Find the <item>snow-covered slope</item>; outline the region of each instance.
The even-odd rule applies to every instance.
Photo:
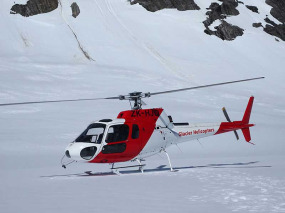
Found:
[[[257,125],[251,129],[252,137],[256,146],[249,145],[242,140],[236,142],[233,134],[225,134],[201,140],[202,146],[196,141],[181,145],[182,153],[175,147],[169,150],[174,166],[189,167],[176,173],[154,172],[148,174],[120,177],[105,177],[89,176],[85,179],[77,176],[49,177],[54,175],[77,174],[87,170],[98,171],[108,171],[108,165],[75,165],[64,172],[60,167],[59,161],[67,144],[74,139],[89,122],[102,118],[114,118],[120,111],[130,108],[127,102],[104,101],[6,107],[0,108],[0,166],[1,170],[0,183],[0,207],[7,212],[43,212],[58,211],[65,212],[116,211],[121,212],[130,211],[147,212],[151,211],[212,212],[212,207],[223,212],[236,211],[284,212],[284,165],[280,165],[277,161],[284,161],[284,139],[285,101],[284,92],[285,42],[278,42],[260,28],[252,28],[252,22],[262,22],[265,14],[269,14],[271,7],[261,1],[248,1],[259,8],[260,14],[255,14],[243,5],[238,6],[241,15],[227,18],[229,22],[245,29],[244,36],[238,37],[233,41],[223,41],[216,37],[205,34],[202,22],[206,19],[206,8],[213,2],[209,0],[195,0],[202,10],[183,12],[171,9],[163,10],[153,13],[147,11],[138,4],[132,5],[126,0],[91,0],[77,1],[81,12],[75,20],[71,15],[71,0],[61,0],[59,8],[49,13],[28,17],[9,14],[13,1],[3,0],[0,9],[0,103],[14,102],[114,96],[134,91],[159,91],[260,76],[266,76],[265,80],[159,96],[146,100],[148,107],[164,107],[175,121],[200,122],[225,121],[221,108],[225,105],[232,120],[241,120],[249,95],[256,97],[251,121]],[[153,169],[157,166],[167,163],[165,158],[155,157],[147,161],[148,168]],[[209,168],[209,164],[231,164],[224,170]],[[190,168],[202,164],[203,170]],[[245,163],[260,161],[249,166]],[[245,169],[237,169],[242,165]],[[216,194],[222,195],[215,198]],[[254,171],[254,165],[258,170]]]

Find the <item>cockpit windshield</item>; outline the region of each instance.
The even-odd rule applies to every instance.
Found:
[[[96,123],[89,125],[87,129],[74,141],[77,142],[85,142],[101,144],[105,128],[106,128],[106,125],[104,124],[99,123]]]

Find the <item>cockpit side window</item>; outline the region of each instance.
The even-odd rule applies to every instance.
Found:
[[[87,129],[74,141],[77,142],[87,142],[101,144],[103,136],[106,126],[105,124],[95,123],[90,125],[89,125]]]
[[[109,127],[105,142],[106,141],[108,143],[115,142],[124,141],[128,139],[129,131],[129,126],[125,124],[121,124],[119,125],[114,125],[110,127]]]
[[[132,127],[132,139],[136,139],[139,138],[139,128],[137,124],[133,124]]]

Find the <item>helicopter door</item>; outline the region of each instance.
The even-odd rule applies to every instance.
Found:
[[[125,124],[117,124],[119,125],[114,125],[109,127],[105,141],[108,144],[104,146],[103,145],[102,153],[105,154],[123,153],[126,149],[127,144],[125,143],[128,141],[129,131],[129,126]],[[121,142],[119,143],[114,143],[116,142]]]

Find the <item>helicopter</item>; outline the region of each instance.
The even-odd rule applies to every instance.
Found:
[[[115,119],[103,119],[93,122],[72,142],[66,147],[65,152],[61,160],[61,164],[63,168],[74,162],[103,163],[107,163],[111,165],[111,170],[115,173],[119,174],[120,169],[132,167],[137,167],[143,173],[145,164],[141,163],[146,158],[161,153],[165,153],[168,160],[170,171],[176,171],[172,166],[171,161],[166,149],[172,145],[176,145],[180,143],[229,132],[234,132],[236,139],[239,140],[237,130],[241,130],[246,142],[254,145],[251,141],[250,128],[255,125],[249,123],[254,97],[250,97],[242,119],[239,121],[233,121],[232,122],[224,106],[222,109],[227,122],[215,123],[198,123],[192,124],[185,122],[174,122],[171,116],[167,114],[163,108],[150,108],[142,109],[145,103],[142,99],[149,98],[156,95],[192,90],[242,82],[263,79],[264,77],[253,78],[205,85],[179,89],[151,93],[133,92],[126,95],[121,95],[112,97],[64,100],[38,101],[31,102],[9,103],[0,104],[0,106],[22,105],[65,102],[86,101],[100,100],[104,99],[113,100],[129,100],[132,109],[120,112]],[[115,163],[125,162],[138,161],[137,165],[126,166],[122,167],[115,167]]]

